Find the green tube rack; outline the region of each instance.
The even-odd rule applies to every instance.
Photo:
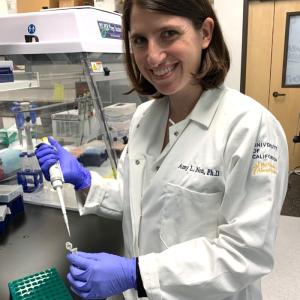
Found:
[[[10,291],[11,297],[14,300],[73,300],[68,290],[64,284],[57,271],[55,268],[49,268],[47,270],[27,276],[26,277],[9,282],[8,285]]]

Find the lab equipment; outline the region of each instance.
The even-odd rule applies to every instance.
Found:
[[[42,171],[39,166],[38,161],[36,157],[34,152],[21,152],[19,156],[21,161],[21,170],[17,172],[17,181],[19,185],[22,185],[23,189],[24,192],[29,193],[39,190],[43,185],[43,176]]]
[[[56,113],[51,115],[52,122],[53,136],[58,141],[66,143],[74,142],[78,146],[89,141],[97,138],[100,134],[100,127],[94,112],[92,105],[89,105],[84,102],[82,104],[81,101],[78,109],[73,109]],[[88,111],[86,113],[84,109]]]
[[[120,294],[129,289],[137,288],[136,262],[136,258],[128,258],[106,253],[88,253],[77,251],[76,254],[70,253],[67,254],[67,258],[72,265],[71,273],[68,273],[67,277],[72,287],[73,291],[83,298],[91,298],[104,299],[110,296]],[[72,275],[80,274],[80,279],[76,276],[73,277]]]
[[[11,219],[14,219],[15,216],[21,213],[25,213],[24,212],[23,191],[21,186],[17,185],[0,185],[0,205],[5,205],[9,208],[11,215]]]
[[[108,157],[106,149],[100,149],[102,148],[98,146],[96,147],[90,147],[84,150],[84,152],[78,157],[78,161],[85,167],[89,166],[93,166],[100,167],[104,161],[105,161],[109,158]]]
[[[53,135],[59,142],[80,144],[87,142],[94,138],[103,139],[107,149],[107,154],[113,170],[116,170],[117,156],[112,146],[112,139],[103,114],[104,106],[112,104],[117,101],[138,103],[142,102],[137,94],[125,95],[130,89],[129,81],[123,63],[123,49],[121,31],[121,14],[109,12],[90,7],[78,7],[65,9],[50,9],[39,12],[13,15],[5,17],[0,17],[0,28],[7,28],[13,27],[14,31],[9,33],[0,31],[0,52],[5,58],[13,61],[16,66],[21,66],[23,71],[17,74],[38,74],[23,84],[16,78],[13,86],[2,86],[11,90],[0,96],[0,101],[13,101],[19,95],[19,100],[36,102],[41,110],[37,112],[41,119],[41,126],[37,125],[39,130],[43,131],[40,136]],[[29,43],[24,42],[24,30],[28,29],[28,24],[33,24],[36,31],[34,35],[38,37],[39,42]],[[66,107],[61,106],[54,109],[58,99],[52,96],[57,94],[58,88],[64,91],[63,96],[58,98]],[[66,112],[70,113],[76,120],[66,119]],[[13,87],[22,89],[21,97],[17,90],[12,92]],[[76,115],[69,112],[77,107]],[[94,69],[95,65],[103,67]],[[67,133],[69,128],[71,131],[71,135]],[[72,127],[75,123],[78,129]],[[46,110],[41,109],[45,104]],[[34,78],[39,78],[35,83]],[[65,28],[63,34],[61,28]],[[62,115],[56,114],[62,111]],[[38,86],[34,89],[30,88]]]
[[[70,238],[71,236],[69,226],[68,218],[67,215],[65,205],[63,198],[62,189],[64,181],[64,177],[60,166],[59,160],[57,160],[49,169],[50,181],[52,186],[57,192],[59,199],[62,212],[64,220],[69,236]],[[42,141],[45,143],[50,144],[47,138],[43,138]]]
[[[68,219],[64,202],[63,197],[62,191],[63,177],[59,162],[56,162],[49,170],[50,176],[50,180],[53,187],[57,192],[59,199],[61,208],[63,215],[64,221],[69,235],[71,238]]]
[[[136,103],[116,103],[111,105],[104,107],[104,115],[107,122],[108,128],[113,141],[123,141],[123,137],[128,137],[129,132],[129,128],[131,120],[136,109]]]
[[[25,171],[25,170],[29,169],[29,165],[28,161],[27,152],[21,152],[19,155],[19,156],[21,160],[21,171]]]
[[[0,205],[0,234],[1,234],[5,233],[7,226],[9,222],[10,210],[7,205]]]
[[[67,110],[57,113],[51,115],[53,133],[53,137],[60,142],[68,143],[73,142],[78,146],[83,144],[89,141],[97,138],[100,134],[100,126],[95,114],[94,105],[89,93],[86,91],[78,94],[75,105],[76,109]],[[76,82],[75,84],[77,87],[78,85]]]
[[[21,161],[19,157],[21,150],[17,149],[6,148],[1,150],[0,151],[0,180],[5,180],[13,176],[15,176],[16,172],[20,169],[21,165]]]
[[[23,129],[25,132],[26,142],[26,146],[27,150],[33,150],[32,134],[32,130],[36,138],[36,132],[34,133],[36,129],[36,112],[31,109],[37,108],[36,107],[36,105],[32,103],[28,102],[14,102],[12,107],[11,109],[12,111],[15,115],[15,120],[18,131],[18,135],[19,141],[21,146],[23,146]]]
[[[11,61],[1,61],[0,59],[0,83],[8,82],[12,82],[14,81],[13,68],[13,62]]]
[[[7,146],[8,146],[12,143],[17,139],[17,132],[15,128],[3,128],[1,129],[0,130],[0,144]]]
[[[51,145],[47,143],[41,144],[37,146],[36,153],[37,157],[39,160],[40,165],[46,179],[50,181],[49,169],[55,162],[60,161],[61,163],[61,168],[64,178],[64,182],[73,184],[76,190],[88,188],[91,184],[91,176],[89,171],[83,167],[81,165],[76,158],[72,155],[65,149],[55,140],[50,136],[48,140]]]
[[[41,272],[35,273],[16,280],[10,281],[8,284],[9,289],[12,300],[42,299],[51,299],[68,300],[72,300],[72,298],[62,279],[60,277],[56,269],[54,268],[50,268]]]
[[[72,243],[70,242],[66,242],[66,248],[69,252],[74,253],[78,252],[77,251],[77,248],[74,247],[74,249]]]
[[[5,177],[5,176],[2,166],[2,161],[0,158],[0,181],[2,181]]]
[[[28,152],[27,155],[28,160],[28,164],[34,172],[35,171],[41,171],[39,165],[39,164],[34,152]]]

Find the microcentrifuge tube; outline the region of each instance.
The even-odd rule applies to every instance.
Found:
[[[77,248],[73,248],[73,246],[71,242],[66,242],[66,249],[70,252],[75,254],[77,252]]]

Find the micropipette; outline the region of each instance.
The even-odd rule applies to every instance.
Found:
[[[61,208],[63,215],[64,220],[69,236],[70,237],[71,237],[68,219],[66,211],[65,204],[63,199],[62,188],[64,182],[64,178],[61,169],[59,161],[58,161],[50,167],[49,171],[50,177],[50,181],[52,186],[57,192],[59,199]],[[48,139],[46,138],[42,138],[42,142],[49,144]]]
[[[71,237],[69,226],[69,224],[67,215],[64,201],[62,191],[63,177],[59,162],[56,162],[55,164],[51,166],[49,170],[50,178],[51,183],[53,187],[57,192],[60,203],[61,208],[63,215],[64,220],[69,236]]]

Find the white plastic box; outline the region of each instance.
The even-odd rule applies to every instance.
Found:
[[[136,103],[115,103],[115,104],[108,106],[104,108],[104,114],[111,136],[113,140],[119,140],[126,136],[128,137],[129,129],[131,120],[134,113],[136,109]]]
[[[95,116],[88,118],[90,119],[81,120],[78,114],[78,110],[73,109],[57,113],[51,116],[52,122],[52,126],[53,134],[54,138],[61,142],[70,143],[74,143],[78,145],[89,141],[96,138],[100,133],[100,127],[97,119]]]

